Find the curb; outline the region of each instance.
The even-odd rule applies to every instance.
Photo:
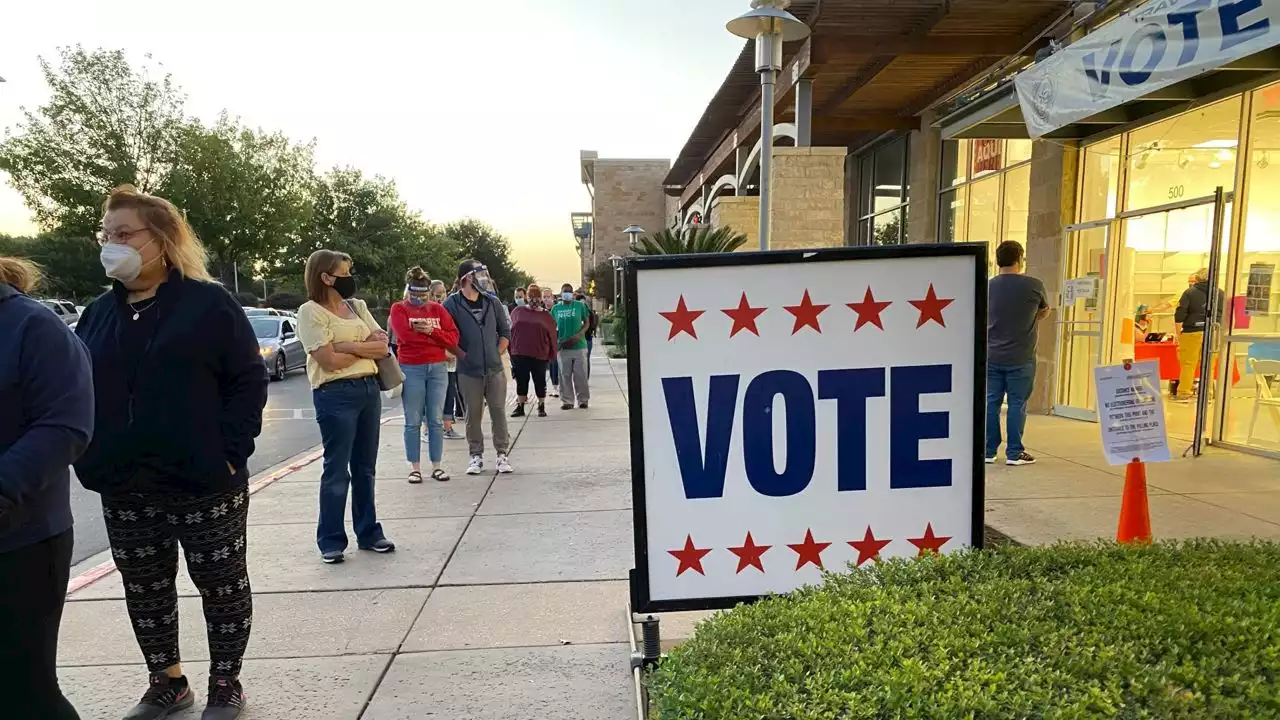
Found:
[[[271,472],[248,484],[248,492],[251,496],[280,480],[310,465],[323,457],[323,450],[314,450],[287,465]],[[102,579],[116,571],[114,560],[108,560],[68,580],[67,598]],[[403,415],[383,418],[380,424],[384,425],[393,420],[403,420]]]

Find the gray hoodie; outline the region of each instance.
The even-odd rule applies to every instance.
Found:
[[[459,330],[459,348],[466,353],[465,357],[458,358],[456,371],[462,375],[478,377],[505,371],[498,347],[499,338],[510,339],[510,321],[505,309],[497,299],[485,294],[479,295],[482,306],[478,319],[460,290],[448,296],[443,303]]]

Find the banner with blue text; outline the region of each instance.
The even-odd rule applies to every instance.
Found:
[[[1165,87],[1270,48],[1280,42],[1280,0],[1151,0],[1019,74],[1015,79],[1017,95],[1030,136],[1035,138]]]
[[[839,571],[888,558],[954,551],[981,542],[981,380],[985,322],[985,245],[847,249],[801,253],[754,253],[632,261],[628,274],[631,343],[632,440],[637,569],[632,579],[636,611],[718,607],[819,582],[823,570]]]

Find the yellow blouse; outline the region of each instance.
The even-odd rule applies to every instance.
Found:
[[[368,359],[360,359],[349,367],[331,372],[324,370],[311,354],[318,349],[335,342],[362,342],[375,330],[382,329],[369,313],[366,302],[355,298],[351,302],[356,309],[357,318],[346,318],[337,316],[324,307],[310,300],[298,309],[298,336],[307,354],[307,376],[314,389],[325,383],[337,380],[377,375],[376,361]]]

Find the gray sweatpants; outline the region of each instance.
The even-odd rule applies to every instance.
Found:
[[[507,374],[503,369],[482,377],[457,374],[458,390],[463,399],[466,410],[466,436],[471,456],[483,456],[485,443],[482,425],[484,406],[488,405],[494,447],[498,455],[508,454],[510,443],[506,411]]]
[[[571,350],[560,350],[558,356],[560,380],[560,391],[562,404],[572,405],[576,403],[587,403],[590,398],[590,391],[588,381],[588,357],[586,348]]]

